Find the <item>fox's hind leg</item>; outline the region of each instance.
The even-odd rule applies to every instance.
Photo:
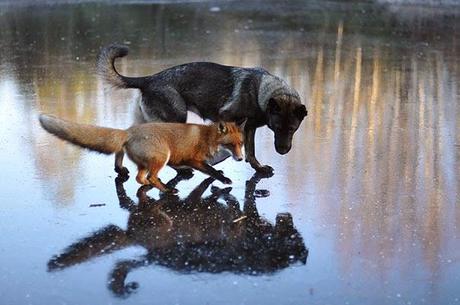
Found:
[[[155,162],[152,162],[149,168],[149,174],[147,179],[152,185],[156,187],[162,192],[170,193],[174,193],[174,194],[178,192],[177,189],[168,187],[158,178],[158,174],[159,172],[164,166],[167,162],[167,160],[163,162],[160,162],[156,160]]]
[[[125,167],[123,167],[124,150],[121,151],[116,153],[115,158],[115,172],[122,176],[127,176],[129,173],[128,169]]]
[[[148,181],[146,177],[147,175],[147,169],[140,166],[138,166],[138,173],[136,177],[136,180],[139,184],[146,185],[150,184],[149,179]]]

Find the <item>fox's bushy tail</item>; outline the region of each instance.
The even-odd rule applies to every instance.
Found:
[[[64,140],[81,147],[91,150],[106,154],[111,154],[121,151],[128,138],[128,133],[124,130],[101,127],[93,125],[75,123],[68,121],[49,115],[41,114],[39,118],[40,123],[43,128],[50,133]]]
[[[119,74],[115,68],[114,63],[116,58],[125,57],[128,53],[128,47],[124,45],[114,44],[102,48],[98,55],[97,62],[97,73],[107,82],[113,86],[117,88],[141,88],[144,82],[145,77],[127,77]]]

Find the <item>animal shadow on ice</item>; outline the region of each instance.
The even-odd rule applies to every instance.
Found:
[[[145,194],[151,187],[143,186],[137,191],[138,204],[127,196],[123,184],[126,178],[116,177],[115,182],[120,206],[130,212],[126,231],[114,225],[108,225],[69,246],[60,254],[52,258],[48,263],[48,271],[57,271],[130,246],[143,246],[148,252],[141,257],[118,261],[109,275],[108,287],[116,296],[125,297],[138,288],[139,284],[135,282],[125,283],[127,275],[132,270],[150,265],[160,265],[181,273],[206,272],[211,273],[232,272],[238,274],[258,275],[274,273],[295,263],[306,263],[308,251],[301,236],[294,226],[292,216],[288,213],[278,214],[274,225],[260,216],[255,203],[257,197],[268,197],[268,191],[256,191],[256,185],[265,176],[256,173],[246,183],[244,204],[242,210],[238,201],[231,193],[232,187],[222,188],[212,186],[210,195],[204,196],[205,192],[215,179],[211,178],[204,179],[184,200],[173,194],[161,194],[159,199],[152,199]],[[173,187],[181,180],[191,178],[180,174],[168,182],[168,187]]]

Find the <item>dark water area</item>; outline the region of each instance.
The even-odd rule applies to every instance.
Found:
[[[0,304],[395,304],[460,304],[460,260],[460,20],[460,6],[400,6],[381,2],[317,1],[230,1],[154,3],[142,2],[0,2],[0,131],[2,180],[0,195]],[[130,54],[115,64],[123,75],[139,76],[152,74],[168,67],[192,61],[211,61],[234,66],[261,66],[283,79],[298,91],[309,113],[294,137],[293,149],[283,157],[274,151],[272,131],[265,127],[256,132],[256,154],[261,162],[274,167],[274,177],[257,176],[247,163],[228,160],[216,166],[234,181],[230,188],[199,173],[171,181],[179,191],[178,196],[166,196],[153,189],[140,188],[132,175],[126,182],[115,176],[112,157],[84,151],[52,137],[40,128],[37,117],[40,112],[50,113],[69,120],[125,129],[131,125],[138,94],[136,90],[115,90],[96,77],[95,66],[98,49],[115,41],[130,46]],[[159,175],[165,182],[174,178],[176,172],[168,168]],[[131,173],[135,173],[135,164],[125,161]]]

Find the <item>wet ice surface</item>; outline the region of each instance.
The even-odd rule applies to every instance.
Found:
[[[459,159],[460,155],[459,84],[460,72],[458,7],[447,10],[405,9],[372,5],[313,2],[307,6],[295,1],[285,4],[252,2],[245,6],[237,2],[113,5],[84,3],[55,6],[0,6],[0,98],[2,190],[0,194],[0,258],[1,304],[5,304],[173,304],[459,304],[460,258]],[[229,160],[218,166],[234,181],[231,191],[216,181],[193,199],[186,200],[192,191],[207,181],[202,173],[178,183],[179,197],[163,198],[153,189],[143,196],[132,176],[127,182],[115,181],[113,158],[80,150],[47,135],[37,124],[37,113],[47,112],[75,121],[124,128],[131,124],[136,91],[107,89],[94,75],[95,58],[99,47],[115,41],[130,45],[130,55],[116,64],[124,75],[146,75],[180,63],[202,60],[242,66],[261,66],[281,77],[298,90],[310,113],[296,134],[291,152],[283,157],[274,152],[272,133],[265,128],[257,132],[256,153],[260,160],[273,166],[276,174],[270,178],[254,177],[250,165]],[[168,169],[161,173],[162,180],[173,179],[174,171]],[[126,163],[133,174],[135,165]]]

